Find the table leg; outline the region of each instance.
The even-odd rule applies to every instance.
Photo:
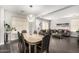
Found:
[[[35,45],[34,50],[35,54],[37,51],[37,45]]]
[[[31,45],[29,43],[29,53],[31,53]]]

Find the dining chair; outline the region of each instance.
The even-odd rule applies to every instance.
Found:
[[[20,41],[20,32],[18,32],[18,38]]]
[[[37,34],[37,31],[34,31],[34,34]]]
[[[26,30],[22,30],[22,33],[27,33],[27,31]]]
[[[18,37],[19,43],[18,41],[19,52],[23,52],[22,48],[22,44],[21,35],[18,31]]]
[[[50,39],[50,35],[48,34],[44,36],[42,41],[42,45],[41,46],[37,46],[37,49],[41,51],[42,52],[46,51],[48,54],[49,50]]]
[[[26,51],[25,42],[23,38],[23,35],[22,34],[18,32],[18,39],[19,41],[18,46],[21,53],[27,52]]]
[[[21,35],[23,47],[24,52],[27,52],[28,48],[28,46],[29,46],[24,38],[23,33],[21,33]]]
[[[45,49],[48,54],[49,50],[49,46],[50,40],[50,35],[46,35],[43,39],[42,51],[42,53]]]

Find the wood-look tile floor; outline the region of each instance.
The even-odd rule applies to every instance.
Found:
[[[49,52],[50,53],[79,53],[79,39],[77,38],[69,38],[71,37],[68,38],[66,37],[62,39],[60,39],[52,37],[50,41]],[[0,53],[19,53],[18,42],[18,40],[14,42],[9,43],[11,44],[5,44],[7,45],[0,46]]]
[[[50,53],[79,53],[79,39],[77,38],[69,38],[71,37],[67,38],[66,37],[62,39],[52,38],[50,42],[50,46],[49,49]]]
[[[10,45],[8,44],[4,44],[6,45],[1,45],[0,48],[0,53],[9,53],[10,51]]]

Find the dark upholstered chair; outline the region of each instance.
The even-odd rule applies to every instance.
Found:
[[[22,30],[22,33],[27,33],[27,31],[26,30]]]
[[[28,49],[29,45],[24,38],[22,33],[21,32],[21,37],[23,41],[23,44],[24,52],[28,52],[29,48]]]
[[[18,39],[19,41],[18,46],[21,53],[22,53],[26,52],[26,48],[25,43],[23,36],[23,35],[18,32]]]
[[[22,44],[21,35],[18,31],[18,39],[19,41],[18,46],[19,48],[19,52],[23,52],[22,48]]]
[[[49,48],[50,40],[50,35],[46,34],[48,35],[45,35],[42,41],[42,45],[41,46],[37,46],[38,50],[40,50],[42,52],[46,51],[48,53],[49,52]]]
[[[50,35],[46,35],[43,39],[42,51],[42,53],[45,49],[47,53],[48,51],[49,53],[49,47],[50,39]]]
[[[37,34],[37,31],[34,31],[34,34]]]

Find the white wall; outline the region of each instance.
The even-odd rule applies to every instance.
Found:
[[[48,29],[47,30],[49,29],[49,25],[48,21],[42,21],[42,29],[44,30]]]
[[[27,30],[27,22],[26,18],[16,17],[12,17],[12,27],[15,27],[17,31],[21,32],[23,30]]]
[[[56,19],[52,19],[51,21],[51,25],[50,28],[52,29],[56,29],[57,27],[56,26],[57,20]]]
[[[71,31],[76,32],[78,29],[79,31],[79,17],[77,18],[73,18],[71,21]]]
[[[79,34],[75,31],[79,30],[79,16],[76,16],[70,19],[72,20],[69,22],[71,22],[70,27],[71,32],[71,36],[76,37],[78,37]]]
[[[21,33],[22,30],[27,30],[27,22],[26,18],[24,18],[16,16],[12,16],[11,23],[11,27],[15,28],[16,30],[16,31],[12,31],[11,34],[11,40],[15,40],[18,39],[17,31],[18,31]]]
[[[24,17],[18,14],[10,12],[10,11],[5,10],[5,23],[9,24],[11,27],[16,27],[17,30],[20,31],[23,29],[23,30],[26,29],[27,31],[27,21],[26,17]]]
[[[4,44],[4,9],[2,7],[0,10],[0,45]]]
[[[5,10],[5,23],[6,23],[10,25],[11,25],[12,17],[13,13],[9,12],[10,11]]]

